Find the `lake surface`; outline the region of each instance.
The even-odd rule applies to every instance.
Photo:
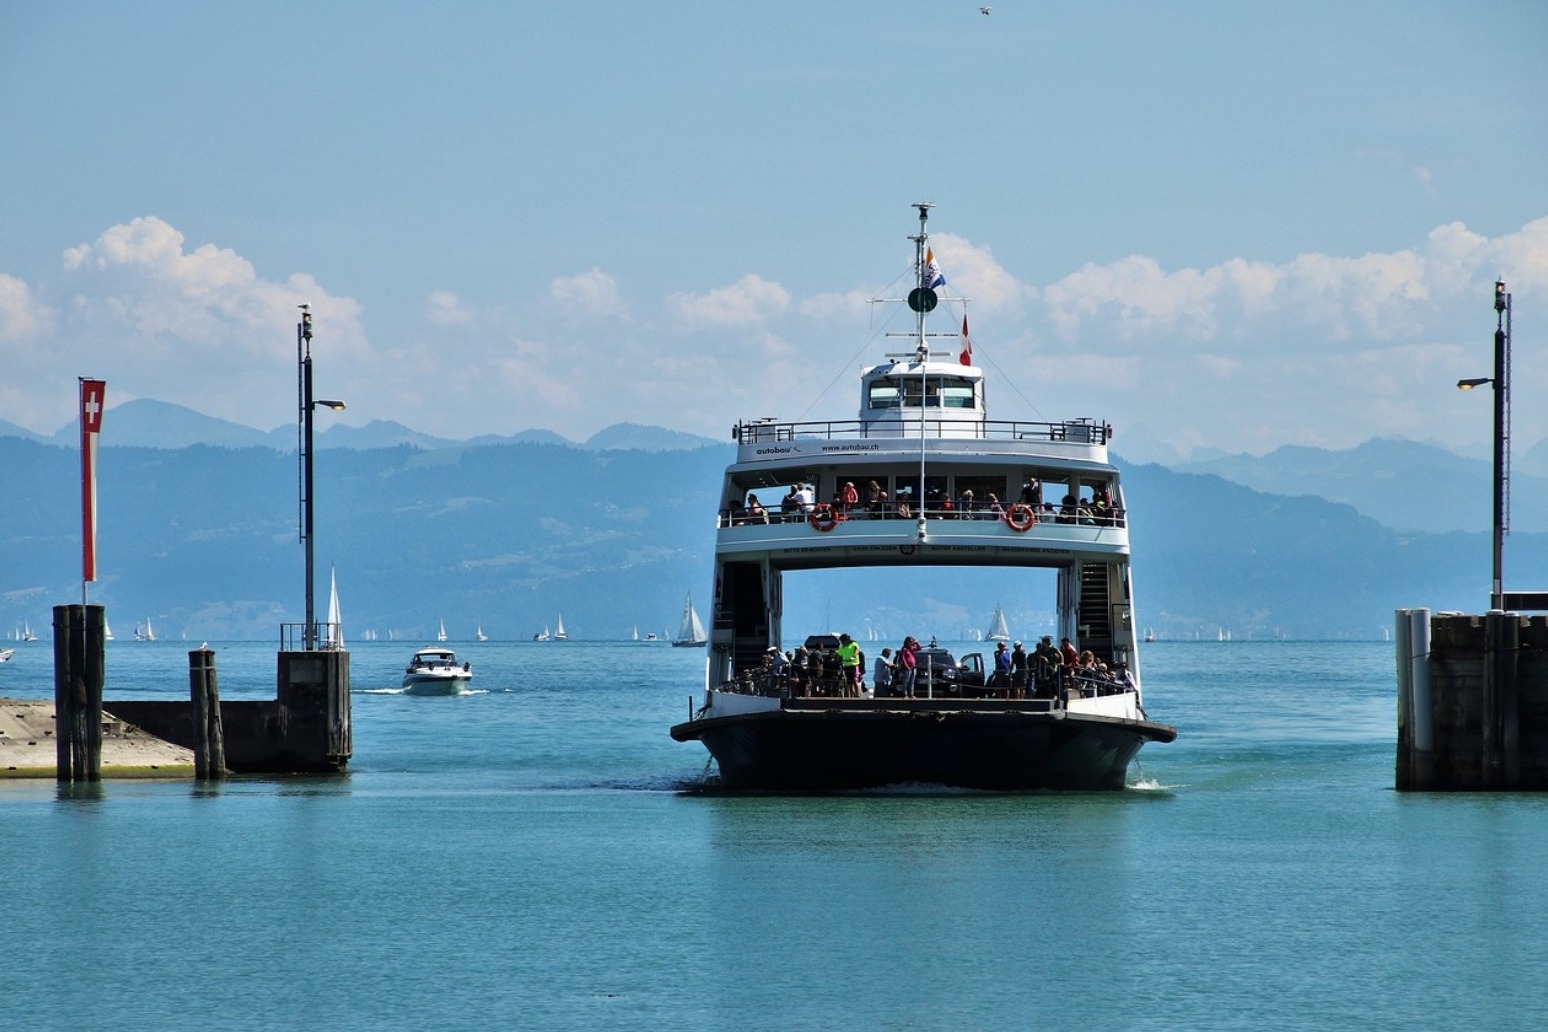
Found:
[[[6,877],[3,941],[10,989],[0,1025],[22,1029],[1023,1029],[1548,1028],[1543,858],[1548,855],[1548,796],[1402,795],[1392,791],[1395,727],[1392,646],[1381,643],[1155,643],[1143,651],[1147,711],[1180,729],[1176,743],[1146,746],[1124,793],[1007,796],[912,789],[824,798],[695,795],[708,754],[668,738],[702,681],[704,653],[656,644],[571,642],[449,643],[474,665],[473,693],[448,699],[395,693],[414,642],[351,645],[355,759],[346,777],[107,783],[85,788],[0,780],[0,867]],[[107,698],[187,697],[187,643],[112,643]],[[272,643],[214,643],[224,699],[272,697],[275,661]],[[52,697],[52,648],[37,642],[0,667],[0,696]]]

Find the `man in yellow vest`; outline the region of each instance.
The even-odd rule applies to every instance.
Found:
[[[860,681],[860,647],[847,633],[840,635],[840,644],[837,650],[842,669],[844,692],[847,696],[858,697]]]

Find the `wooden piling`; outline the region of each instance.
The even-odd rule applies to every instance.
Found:
[[[65,605],[53,607],[55,685],[56,778],[60,782],[101,781],[102,703],[105,646],[103,606]]]
[[[198,779],[224,779],[226,772],[224,737],[214,651],[207,649],[199,649],[188,652],[195,766],[195,774]]]

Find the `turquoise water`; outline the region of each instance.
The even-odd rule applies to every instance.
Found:
[[[703,653],[642,644],[452,643],[474,664],[476,693],[448,699],[393,694],[412,643],[352,645],[356,762],[346,778],[236,779],[211,788],[184,782],[113,782],[86,790],[0,780],[0,868],[6,873],[4,1026],[29,1029],[510,1028],[553,1029],[1163,1029],[1548,1028],[1541,858],[1548,853],[1548,797],[1400,795],[1392,791],[1394,726],[1391,646],[1378,643],[1159,643],[1144,651],[1148,711],[1181,729],[1177,743],[1147,747],[1125,793],[1016,796],[902,791],[832,798],[730,798],[683,793],[705,770],[703,748],[668,739],[702,676]],[[113,643],[108,654],[109,698],[186,694],[186,644]],[[273,646],[216,643],[224,698],[272,695]],[[51,696],[51,653],[39,643],[0,668],[0,695]]]

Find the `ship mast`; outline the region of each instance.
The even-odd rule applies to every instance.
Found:
[[[927,234],[926,227],[928,212],[934,205],[928,202],[916,202],[913,206],[918,209],[920,226],[919,234],[910,238],[916,245],[916,289],[910,292],[908,302],[916,317],[916,356],[921,365],[930,357],[925,328],[926,315],[936,307],[938,299],[928,280],[929,272],[926,258]]]
[[[938,299],[929,281],[930,275],[929,264],[926,259],[928,211],[934,204],[918,201],[915,205],[919,213],[920,229],[918,235],[912,238],[916,245],[916,288],[909,293],[908,303],[916,316],[916,358],[920,373],[919,416],[920,443],[918,491],[914,501],[916,509],[918,541],[922,543],[927,539],[927,524],[925,512],[926,486],[926,411],[928,396],[927,370],[929,349],[925,326],[927,314],[937,306]]]

